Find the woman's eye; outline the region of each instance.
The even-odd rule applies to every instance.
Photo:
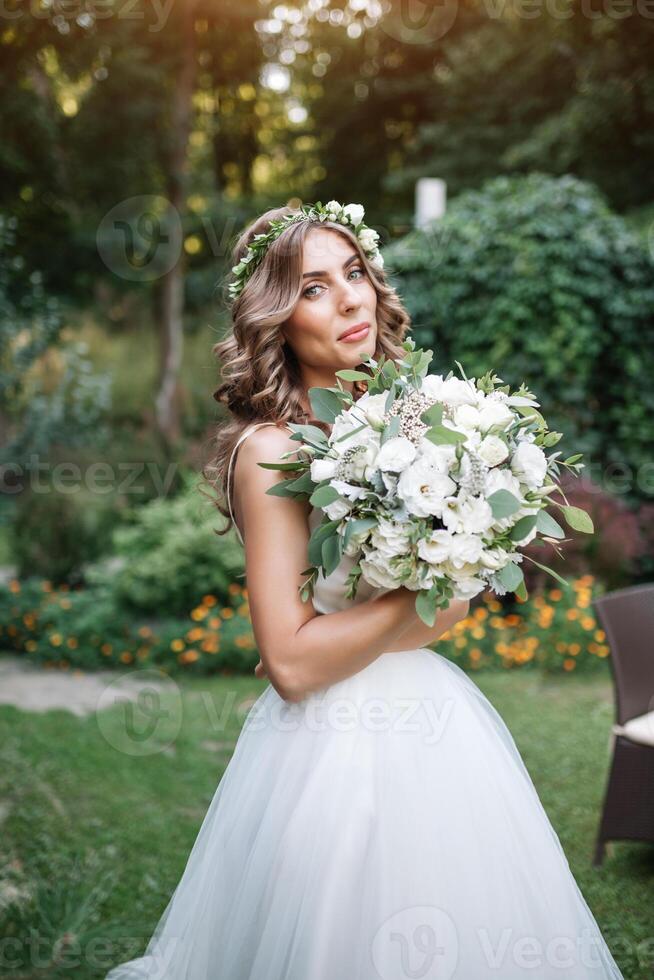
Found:
[[[311,293],[311,289],[312,290],[320,288],[320,284],[315,284],[305,289],[302,295],[309,298],[316,295],[315,293]],[[349,276],[350,275],[355,272],[359,273],[363,276],[365,276],[365,271],[361,266],[356,266],[350,270]]]

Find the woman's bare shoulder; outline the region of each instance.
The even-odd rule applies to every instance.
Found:
[[[280,455],[290,450],[295,450],[299,448],[298,440],[292,440],[289,430],[281,426],[271,424],[260,427],[247,436],[239,448],[239,456],[250,462],[264,461],[269,462],[278,460]]]

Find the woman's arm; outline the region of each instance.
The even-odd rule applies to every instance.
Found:
[[[403,588],[345,610],[319,616],[310,601],[303,603],[298,592],[307,563],[308,525],[308,502],[265,494],[268,488],[285,478],[286,474],[258,467],[257,462],[276,462],[284,452],[297,449],[297,443],[279,429],[264,427],[254,432],[239,448],[234,470],[235,514],[244,536],[248,598],[254,633],[265,673],[282,698],[297,702],[311,692],[357,673],[391,647],[394,641],[417,620],[414,594]]]
[[[393,643],[388,649],[389,652],[400,651],[429,646],[434,643],[457,623],[468,615],[470,604],[469,600],[453,599],[445,610],[439,610],[436,615],[435,621],[432,627],[427,626],[416,614],[416,622],[408,627]]]

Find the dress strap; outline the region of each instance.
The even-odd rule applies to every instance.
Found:
[[[234,527],[237,536],[242,545],[244,545],[244,541],[234,516],[231,503],[231,483],[232,469],[238,447],[250,434],[258,428],[267,425],[277,425],[273,422],[259,422],[251,425],[245,428],[238,438],[232,450],[228,466],[226,486],[227,503],[229,511]]]

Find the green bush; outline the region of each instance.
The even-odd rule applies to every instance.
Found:
[[[433,646],[435,650],[471,672],[486,668],[515,669],[540,669],[545,673],[561,673],[606,671],[610,649],[594,613],[592,601],[602,588],[592,574],[587,574],[569,580],[569,588],[552,588],[533,593],[525,603],[517,602],[507,609],[491,593],[485,593],[466,618],[460,621]]]
[[[112,593],[104,587],[70,590],[65,586],[55,589],[48,581],[32,578],[22,582],[15,580],[0,588],[0,647],[26,656],[33,662],[56,668],[91,670],[110,667],[120,668],[157,666],[166,673],[210,673],[251,672],[259,659],[251,627],[246,589],[237,583],[230,584],[226,603],[221,605],[214,594],[203,595],[200,603],[182,617],[173,617],[167,612],[157,620],[131,617],[117,607]]]
[[[127,611],[172,616],[184,616],[207,592],[216,595],[221,603],[227,600],[231,583],[244,572],[243,550],[233,531],[219,537],[214,531],[223,521],[212,503],[198,488],[199,479],[196,473],[185,473],[182,478],[185,489],[172,499],[161,497],[128,511],[122,524],[114,530],[112,540],[112,555],[121,561],[105,562],[85,570],[88,584],[108,587],[117,604]]]
[[[434,348],[433,370],[445,373],[459,360],[469,376],[477,376],[492,368],[513,387],[523,380],[536,392],[552,428],[564,432],[561,450],[583,451],[595,482],[601,484],[605,466],[615,463],[631,467],[631,485],[623,492],[635,501],[654,494],[654,473],[648,473],[654,432],[654,259],[642,237],[611,211],[597,189],[571,176],[554,177],[537,174],[496,178],[453,199],[445,215],[422,230],[413,231],[384,250],[386,264],[410,312],[417,344]]]
[[[84,563],[99,558],[110,546],[112,530],[116,520],[110,501],[82,491],[71,494],[62,493],[50,488],[46,493],[35,493],[27,490],[16,499],[14,512],[7,531],[10,559],[18,577],[39,576],[58,584],[63,583],[75,584],[81,581],[81,570]]]

